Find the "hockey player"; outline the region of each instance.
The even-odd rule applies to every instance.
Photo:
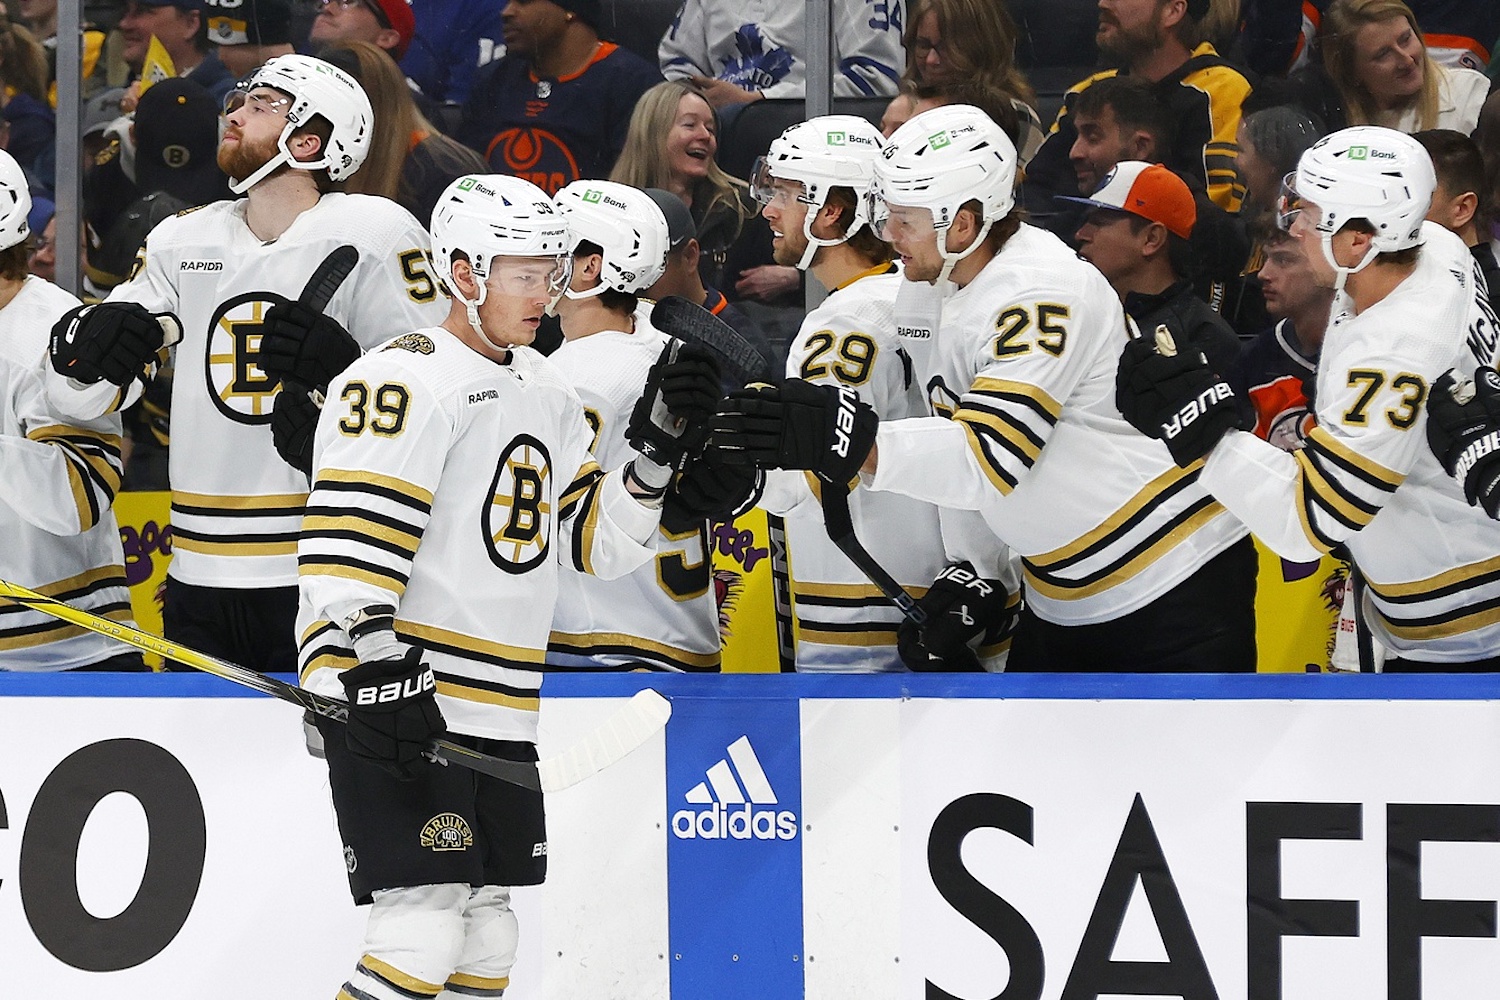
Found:
[[[606,181],[577,181],[561,189],[554,199],[570,230],[573,278],[556,307],[565,341],[549,358],[578,395],[594,433],[593,456],[601,466],[613,469],[636,457],[626,438],[626,425],[649,371],[668,341],[650,325],[644,310],[637,316],[638,293],[656,283],[665,269],[669,238],[666,218],[653,200],[640,189]],[[612,581],[581,573],[563,574],[547,659],[549,668],[662,669],[680,671],[715,671],[721,665],[717,605],[711,578],[706,521],[703,517],[668,517],[668,507],[652,543],[656,558],[627,576]],[[700,405],[706,417],[720,395],[713,391]]]
[[[1009,670],[1254,671],[1253,584],[1256,558],[1244,528],[1197,485],[1198,465],[1176,466],[1167,452],[1132,432],[1112,403],[1116,360],[1126,340],[1126,320],[1105,278],[1051,235],[1027,225],[1013,211],[1015,148],[1000,128],[972,106],[953,105],[921,113],[893,134],[875,171],[875,191],[885,206],[884,233],[901,257],[905,281],[933,283],[944,295],[933,351],[929,397],[936,416],[884,422],[854,400],[788,380],[794,391],[760,390],[732,396],[715,422],[715,437],[763,463],[815,469],[824,480],[842,483],[863,469],[867,487],[983,514],[992,532],[1022,556],[1026,604],[1010,651]],[[953,576],[948,584],[982,597],[972,578]]]
[[[219,202],[162,222],[148,237],[132,279],[114,289],[107,301],[73,315],[53,333],[52,364],[60,376],[50,395],[70,413],[97,416],[79,387],[108,381],[131,395],[164,345],[162,320],[176,331],[170,470],[174,553],[166,586],[163,630],[172,640],[262,671],[295,669],[296,543],[307,493],[307,478],[278,458],[272,440],[273,407],[283,415],[327,383],[363,348],[441,319],[444,307],[426,263],[427,235],[414,218],[386,198],[338,193],[338,183],[359,168],[369,148],[372,119],[369,100],[350,76],[318,59],[287,54],[268,61],[227,101],[219,161],[245,200]],[[357,248],[360,260],[346,279],[303,290],[330,252],[345,243]],[[284,378],[299,388],[282,392]]]
[[[1320,283],[1335,290],[1334,307],[1316,372],[1315,422],[1302,449],[1290,454],[1236,426],[1218,377],[1201,358],[1185,352],[1172,355],[1148,338],[1130,344],[1121,358],[1119,397],[1122,410],[1142,432],[1165,439],[1176,455],[1206,457],[1200,482],[1282,557],[1309,562],[1343,542],[1366,584],[1357,613],[1389,656],[1386,671],[1500,669],[1500,627],[1491,610],[1500,589],[1492,574],[1500,552],[1500,526],[1472,507],[1426,446],[1423,404],[1431,385],[1450,367],[1467,373],[1492,358],[1497,335],[1473,261],[1459,237],[1424,219],[1436,184],[1432,163],[1421,145],[1404,133],[1363,125],[1333,133],[1303,154],[1283,196],[1279,222],[1301,243]]]
[[[605,475],[591,456],[592,432],[579,399],[550,362],[528,347],[549,304],[569,281],[568,227],[544,192],[520,178],[469,175],[452,183],[439,202],[433,221],[434,267],[454,297],[444,323],[402,335],[355,362],[333,385],[316,432],[313,491],[299,549],[302,680],[307,689],[349,699],[349,727],[322,724],[333,795],[355,901],[372,902],[364,954],[340,995],[343,1000],[499,997],[507,985],[518,934],[508,887],[541,883],[547,868],[542,794],[422,759],[422,747],[440,731],[489,754],[534,761],[539,687],[561,566],[617,578],[652,560],[661,499],[685,440],[649,421],[665,365],[654,367],[625,434],[632,447],[659,455],[666,465],[643,457]],[[699,380],[716,395],[716,371]]]
[[[47,281],[27,274],[30,196],[24,171],[8,153],[0,151],[0,250],[0,456],[0,539],[0,577],[108,618],[129,623],[131,617],[121,541],[111,505],[121,482],[120,418],[114,414],[87,421],[62,416],[47,403],[42,377],[47,365],[47,335],[54,322],[80,304],[75,297]],[[18,605],[0,605],[0,670],[33,671],[79,670],[146,670],[139,653],[120,653],[120,646],[106,638]]]
[[[792,126],[775,139],[753,173],[752,191],[771,227],[776,263],[808,270],[831,292],[808,316],[788,349],[786,376],[852,391],[884,421],[926,415],[924,384],[897,332],[893,309],[901,278],[890,247],[868,228],[866,194],[883,142],[877,130],[862,118],[829,115]],[[800,671],[902,670],[897,638],[903,614],[829,538],[819,504],[823,490],[843,489],[842,484],[824,484],[799,470],[769,473],[759,506],[785,517],[793,611],[797,620],[796,668]],[[938,508],[906,497],[860,491],[847,499],[856,535],[877,562],[911,593],[921,596],[945,564]],[[936,665],[924,651],[912,657],[912,666],[924,669]],[[961,617],[938,618],[957,624]],[[979,666],[969,650],[970,666]]]

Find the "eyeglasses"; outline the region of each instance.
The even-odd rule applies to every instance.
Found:
[[[236,89],[229,91],[225,98],[222,113],[227,116],[242,107],[248,107],[250,114],[265,114],[286,115],[292,99],[284,95],[269,95],[262,93],[248,92]]]
[[[391,24],[377,3],[366,2],[366,0],[318,0],[319,9],[334,5],[344,10],[362,6],[369,10],[383,28],[392,28]]]

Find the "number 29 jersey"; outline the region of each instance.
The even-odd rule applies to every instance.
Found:
[[[188,585],[233,588],[295,586],[297,531],[307,493],[306,477],[286,464],[275,451],[269,425],[279,382],[268,378],[258,365],[263,314],[276,303],[295,299],[329,251],[348,243],[359,249],[359,261],[324,309],[367,350],[403,332],[438,323],[448,308],[427,268],[428,236],[409,213],[386,198],[333,193],[324,195],[277,239],[264,244],[245,223],[246,200],[218,202],[163,221],[148,236],[131,279],[111,292],[110,301],[134,301],[153,312],[174,312],[182,323],[183,338],[176,346],[171,408],[172,443],[169,455],[174,553],[170,574]]]

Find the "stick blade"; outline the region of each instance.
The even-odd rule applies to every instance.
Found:
[[[671,703],[653,689],[643,689],[635,694],[625,705],[585,738],[562,753],[539,762],[540,785],[544,792],[558,791],[578,783],[629,755],[663,729],[672,714]]]
[[[339,288],[358,263],[360,256],[359,249],[349,243],[337,247],[317,266],[298,297],[301,302],[317,312],[323,311]]]
[[[703,347],[715,355],[727,379],[741,385],[757,378],[766,365],[765,359],[752,343],[731,326],[698,305],[676,296],[667,296],[658,301],[651,311],[651,324],[662,332],[683,341]]]

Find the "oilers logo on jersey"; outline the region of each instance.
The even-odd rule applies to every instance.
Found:
[[[483,516],[484,533],[491,560],[507,573],[522,574],[538,566],[548,556],[551,518],[554,511],[549,491],[551,464],[549,453],[540,440],[523,433],[514,438],[502,451]]]
[[[239,423],[250,424],[270,423],[275,394],[280,390],[280,382],[265,373],[259,366],[260,342],[264,332],[264,315],[274,305],[287,300],[273,292],[251,292],[235,296],[225,301],[214,313],[206,340],[206,354],[204,370],[210,397],[223,415]]]

